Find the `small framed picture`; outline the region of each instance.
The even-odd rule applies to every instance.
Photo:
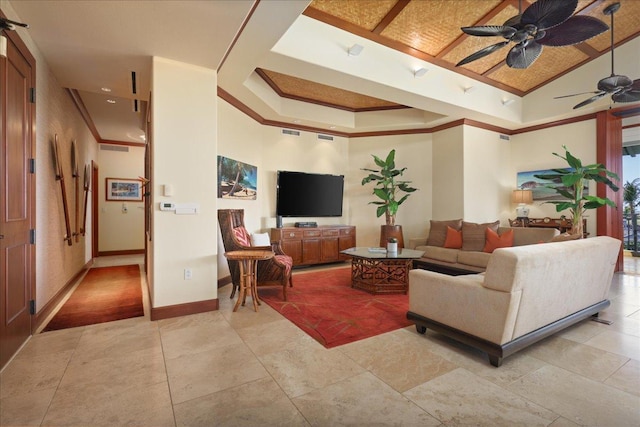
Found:
[[[142,182],[138,180],[134,179],[110,178],[106,178],[106,201],[142,201]]]

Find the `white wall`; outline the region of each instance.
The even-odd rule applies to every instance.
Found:
[[[510,159],[510,145],[508,140],[501,139],[499,133],[466,125],[463,128],[464,138],[464,212],[463,219],[470,222],[486,223],[501,219],[501,225],[508,226],[509,203],[512,187],[510,170],[508,167]]]
[[[153,232],[150,250],[153,261],[152,304],[154,308],[192,302],[217,299],[217,249],[215,237],[217,232],[216,165],[217,143],[217,82],[216,71],[161,58],[153,57],[152,78],[153,173],[151,179],[154,204]],[[163,201],[178,203],[197,203],[201,206],[197,215],[178,215],[172,212],[159,212],[158,202]],[[175,196],[163,197],[164,184],[173,184]],[[187,267],[192,270],[192,280],[184,280],[184,271]]]
[[[63,170],[72,232],[76,229],[75,215],[76,205],[79,209],[78,222],[82,227],[83,203],[83,194],[80,190],[76,197],[71,168],[71,141],[76,140],[80,173],[83,174],[83,167],[97,157],[97,144],[77,110],[66,90],[62,88],[52,73],[46,61],[29,35],[29,30],[18,28],[18,33],[36,60],[36,159],[36,310],[38,311],[58,293],[91,258],[91,220],[89,211],[86,225],[87,231],[85,236],[79,236],[78,241],[74,238],[71,247],[63,240],[66,233],[60,184],[55,178],[52,145],[54,134],[58,135],[61,162]],[[6,0],[0,0],[0,8],[9,19],[22,21]],[[82,175],[78,187],[82,189]]]
[[[316,218],[287,218],[283,220],[284,225],[291,225],[296,221],[315,221],[322,225],[337,224],[349,224],[349,210],[348,159],[347,139],[334,136],[334,141],[317,140],[317,133],[300,131],[300,136],[283,135],[281,128],[261,125],[221,99],[218,108],[218,154],[236,160],[256,166],[258,170],[258,191],[256,200],[242,200],[218,199],[218,209],[245,209],[245,226],[250,233],[259,232],[267,232],[276,225],[276,174],[278,170],[302,171],[306,172],[345,175],[345,196],[342,217]],[[227,277],[229,273],[219,229],[218,227],[218,278]]]
[[[120,151],[100,150],[98,163],[99,167],[98,199],[99,203],[99,252],[131,250],[144,250],[144,201],[106,201],[106,178],[136,179],[144,175],[144,147],[127,147],[113,146],[120,148],[125,148],[129,151]],[[126,212],[122,208],[126,206]]]
[[[564,156],[564,150],[561,146],[566,145],[572,155],[581,159],[584,164],[596,163],[596,119],[575,123],[511,136],[511,159],[509,163],[511,170],[511,181],[512,189],[516,189],[517,181],[517,172],[540,170],[555,168],[564,168],[568,166],[564,160],[553,155],[554,152]],[[560,213],[556,212],[554,205],[535,201],[530,207],[529,216],[534,218],[547,217],[557,218],[563,214],[569,216],[569,212],[565,211]],[[587,231],[595,236],[596,228],[597,210],[590,210],[586,212],[587,224]],[[596,194],[596,185],[591,185],[589,189],[590,194]],[[511,205],[510,217],[515,218],[515,205]]]
[[[446,220],[464,218],[464,168],[464,134],[463,125],[438,132],[433,134],[433,166],[432,170],[433,190],[433,214],[431,219],[438,220]]]
[[[380,226],[385,224],[385,217],[376,218],[376,206],[368,203],[379,199],[373,195],[373,184],[361,185],[362,178],[369,174],[360,168],[377,168],[371,154],[385,159],[392,148],[396,150],[395,160],[397,168],[408,167],[403,176],[413,187],[418,188],[399,208],[395,223],[403,226],[403,236],[406,242],[411,238],[424,235],[429,221],[432,215],[432,138],[430,134],[417,134],[377,137],[353,138],[349,141],[349,169],[347,193],[350,199],[349,225],[356,225],[357,241],[358,246],[380,246]]]

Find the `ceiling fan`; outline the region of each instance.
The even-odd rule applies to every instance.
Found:
[[[623,75],[616,75],[614,71],[614,14],[620,7],[620,3],[616,2],[608,6],[604,9],[603,14],[611,16],[611,75],[600,80],[597,85],[598,91],[581,93],[556,97],[554,99],[564,98],[574,96],[586,94],[595,94],[594,96],[574,106],[573,109],[577,109],[589,104],[611,93],[611,99],[615,102],[631,102],[640,101],[640,78],[633,81],[628,77]]]
[[[588,16],[572,16],[578,4],[578,0],[538,0],[521,13],[522,0],[519,1],[519,15],[512,17],[501,26],[497,25],[462,27],[464,33],[475,36],[500,36],[507,40],[484,48],[470,55],[458,62],[456,66],[464,65],[488,55],[513,42],[517,44],[510,49],[505,62],[510,68],[523,69],[529,67],[540,55],[544,45],[556,47],[577,44],[596,36],[607,30],[608,26],[598,19]]]

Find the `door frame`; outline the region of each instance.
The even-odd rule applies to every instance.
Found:
[[[92,210],[92,259],[97,258],[99,253],[99,199],[98,195],[99,189],[98,183],[99,177],[99,166],[96,161],[92,160],[91,163],[91,174]]]

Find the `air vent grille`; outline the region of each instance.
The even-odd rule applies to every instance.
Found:
[[[510,139],[510,137],[508,135],[500,134],[500,139],[509,141]]]
[[[300,136],[300,132],[295,130],[286,129],[282,129],[282,133],[286,135],[299,136]]]
[[[129,147],[125,146],[106,144],[100,144],[100,150],[103,151],[112,151],[125,152],[129,152]]]
[[[318,133],[317,138],[320,140],[334,141],[334,137],[329,135],[319,134]]]

